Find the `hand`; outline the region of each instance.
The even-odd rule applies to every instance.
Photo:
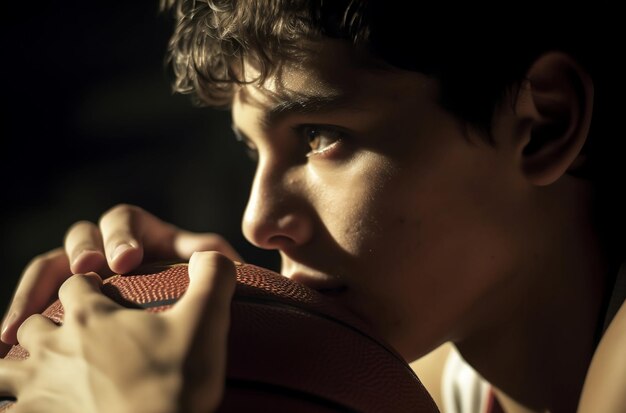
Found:
[[[225,373],[227,337],[231,299],[235,288],[235,268],[232,262],[216,252],[194,253],[189,264],[190,284],[188,290],[172,308],[162,313],[151,313],[140,310],[124,308],[100,293],[100,279],[96,274],[74,275],[61,286],[59,296],[65,311],[64,324],[60,327],[41,315],[31,316],[18,330],[19,342],[31,353],[27,360],[0,360],[0,394],[18,397],[12,413],[61,412],[65,413],[128,412],[139,413],[208,412],[216,409],[222,397]]]
[[[188,260],[194,251],[217,251],[236,261],[243,261],[229,243],[217,234],[208,233],[200,234],[182,230],[171,224],[165,222],[137,206],[121,204],[112,208],[100,217],[99,225],[86,221],[80,221],[71,226],[65,236],[64,248],[59,248],[39,256],[30,262],[23,273],[2,325],[0,340],[6,344],[0,343],[0,357],[4,357],[12,345],[17,343],[16,332],[21,323],[32,314],[41,313],[55,297],[60,285],[73,274],[96,272],[105,277],[115,273],[126,273],[134,269],[144,261],[177,259]]]

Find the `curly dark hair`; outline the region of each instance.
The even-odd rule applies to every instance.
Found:
[[[587,4],[576,10],[571,5],[567,12],[545,10],[508,14],[498,20],[489,13],[457,13],[457,17],[425,10],[409,13],[399,5],[386,0],[162,0],[161,8],[174,10],[176,25],[170,41],[168,59],[175,75],[174,88],[176,92],[192,94],[196,103],[217,107],[229,107],[235,85],[245,83],[239,76],[244,58],[255,62],[259,69],[261,81],[279,70],[282,64],[303,60],[312,54],[307,45],[325,38],[341,39],[351,43],[358,50],[362,50],[386,66],[415,71],[437,78],[440,86],[439,105],[483,133],[491,140],[490,126],[495,107],[507,93],[516,90],[533,61],[546,51],[559,50],[572,56],[586,69],[594,81],[594,117],[589,138],[583,150],[591,160],[572,173],[586,177],[600,176],[616,142],[609,145],[591,137],[604,134],[601,130],[610,131],[613,86],[605,70],[616,67],[615,57],[602,46],[612,37],[606,30],[612,27],[608,22],[592,31],[581,29],[581,18],[592,16]]]
[[[227,106],[230,102],[234,83],[243,83],[233,69],[241,66],[243,58],[253,59],[259,67],[261,80],[272,74],[283,63],[296,60],[307,55],[303,45],[303,39],[319,39],[325,34],[322,24],[328,17],[322,15],[327,8],[318,3],[301,0],[286,1],[266,0],[225,1],[221,0],[196,1],[166,0],[162,6],[175,9],[176,27],[169,45],[169,57],[175,76],[174,91],[182,93],[192,93],[198,103],[213,106]],[[340,1],[347,8],[346,15],[351,12],[350,4]],[[364,35],[356,35],[354,41]]]
[[[621,24],[610,21],[612,15],[604,13],[600,20],[588,4],[549,11],[544,4],[537,10],[527,3],[514,12],[503,13],[462,10],[455,4],[437,12],[423,8],[411,13],[401,3],[390,0],[162,0],[161,8],[174,10],[176,25],[169,44],[168,58],[175,76],[174,91],[192,94],[196,103],[218,107],[229,107],[235,85],[245,83],[238,75],[244,59],[254,61],[260,72],[261,81],[279,70],[282,64],[305,59],[313,53],[306,45],[327,38],[344,40],[381,63],[380,67],[390,67],[420,72],[438,80],[440,88],[439,105],[484,134],[491,142],[491,123],[495,108],[507,94],[520,85],[531,64],[543,53],[557,50],[569,54],[588,72],[594,82],[594,112],[590,133],[583,150],[587,160],[569,174],[594,181],[604,211],[609,209],[613,212],[605,215],[609,226],[626,228],[622,207],[624,195],[615,190],[616,186],[623,187],[623,137],[614,133],[622,128],[617,123],[621,117],[615,102],[622,94],[616,81],[622,74],[618,51]]]
[[[385,0],[162,0],[162,8],[172,8],[176,19],[175,30],[169,44],[169,59],[175,75],[174,90],[183,93],[191,93],[199,104],[221,107],[229,106],[234,85],[243,83],[237,74],[244,58],[254,60],[259,67],[261,80],[273,74],[283,63],[301,60],[311,53],[306,47],[307,41],[315,41],[327,37],[345,40],[384,62],[398,68],[417,71],[438,78],[441,86],[440,105],[482,131],[488,131],[494,107],[511,88],[519,84],[531,63],[544,51],[561,49],[576,58],[596,81],[597,45],[587,32],[580,31],[575,19],[548,13],[508,15],[498,23],[491,17],[478,15],[439,18],[425,10],[422,15],[409,13],[398,4],[394,5]]]

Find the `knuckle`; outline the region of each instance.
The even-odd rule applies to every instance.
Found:
[[[69,249],[68,252],[72,255],[85,250],[92,250],[97,247],[95,246],[93,241],[89,240],[85,240],[78,242],[77,242],[70,251]]]
[[[85,220],[81,220],[72,224],[68,229],[66,233],[66,237],[77,230],[87,227],[90,227],[94,225],[92,222]]]
[[[48,254],[41,254],[36,256],[28,263],[27,267],[35,269],[40,269],[40,268],[45,266],[47,262],[49,262],[51,258]]]
[[[44,272],[52,266],[54,262],[61,256],[65,255],[65,251],[61,248],[58,248],[36,256],[28,263],[26,269],[30,271],[40,272]]]
[[[121,203],[123,204],[118,204],[112,207],[104,213],[102,215],[99,221],[100,225],[104,224],[113,218],[121,216],[131,216],[140,212],[141,208],[131,204]]]
[[[109,303],[100,296],[95,294],[90,294],[89,296],[85,297],[79,302],[75,304],[66,312],[65,317],[67,321],[72,321],[79,325],[83,325],[84,326],[88,324],[90,320],[101,316],[107,313],[110,307]]]
[[[41,300],[42,294],[45,294],[46,288],[39,286],[41,280],[45,278],[56,279],[64,275],[62,268],[64,264],[63,260],[67,261],[67,256],[64,249],[61,247],[33,257],[22,272],[18,285],[13,295],[11,306],[13,310],[21,311],[28,307],[32,307],[32,302]]]
[[[28,317],[19,327],[17,333],[18,341],[21,342],[25,341],[26,337],[31,337],[35,336],[34,332],[37,330],[36,326],[41,324],[44,321],[45,317],[39,314],[33,314]]]
[[[15,292],[15,293],[11,300],[10,309],[15,313],[22,311],[26,308],[29,303],[30,300],[29,300],[27,295],[22,293],[19,290]]]
[[[213,250],[222,251],[226,249],[230,248],[230,244],[225,238],[218,234],[210,234],[206,236],[205,246],[207,250]]]
[[[228,244],[228,243],[224,237],[220,235],[215,233],[212,233],[207,235],[207,240],[216,245],[219,245]]]
[[[95,234],[93,231],[97,229],[95,224],[89,221],[82,220],[72,224],[65,234],[64,239],[64,244],[66,248],[71,248],[75,251],[79,251],[88,248],[94,248],[94,242],[93,238]]]
[[[204,251],[200,252],[195,252],[195,260],[196,260],[205,264],[208,264],[214,267],[218,270],[225,270],[234,266],[233,262],[228,258],[224,255],[218,252],[214,251]]]
[[[59,294],[64,294],[68,292],[68,290],[77,287],[86,282],[88,283],[99,284],[100,277],[95,273],[88,273],[86,274],[75,274],[67,278],[61,286],[59,290]]]
[[[205,268],[209,268],[212,273],[211,282],[212,285],[218,288],[214,291],[220,291],[220,292],[232,290],[236,283],[236,268],[234,262],[221,253],[212,251],[208,251],[206,252],[199,252],[194,254],[195,256],[193,259],[195,260],[194,267],[201,266]]]
[[[62,302],[70,295],[71,295],[73,290],[78,289],[80,285],[83,281],[84,276],[80,274],[76,274],[67,278],[61,285],[58,291],[58,294]]]
[[[81,303],[67,310],[64,317],[67,323],[72,323],[83,326],[88,324],[88,322],[91,317],[91,315],[86,303]]]
[[[26,318],[22,323],[18,329],[18,335],[25,332],[31,328],[30,326],[35,322],[39,315],[40,314],[33,314]]]
[[[72,288],[74,283],[76,283],[80,276],[79,277],[78,273],[67,278],[67,280],[62,283],[58,291],[59,295],[63,295],[66,294],[69,289]]]
[[[10,372],[14,379],[14,384],[13,386],[16,392],[23,388],[31,382],[32,382],[31,378],[34,374],[33,364],[29,362],[25,362],[21,364],[20,368]],[[11,408],[11,413],[17,412],[18,410],[14,408]],[[19,406],[16,403],[15,407]],[[21,399],[20,401],[20,407],[21,405]],[[25,409],[24,412],[28,412]]]

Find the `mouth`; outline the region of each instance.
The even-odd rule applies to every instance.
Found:
[[[347,286],[338,279],[323,275],[311,275],[300,273],[295,273],[286,277],[296,282],[306,286],[326,296],[334,297],[342,294],[347,291]]]

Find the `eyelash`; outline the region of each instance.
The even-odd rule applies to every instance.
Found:
[[[311,150],[306,155],[307,157],[318,156],[329,156],[337,146],[337,144],[345,138],[346,134],[336,127],[324,125],[308,124],[304,124],[302,125],[298,125],[292,128],[297,135],[304,138],[306,144],[310,146]],[[324,136],[332,142],[319,149],[314,149],[312,146],[313,140],[317,138],[318,142],[325,139],[319,136]],[[331,138],[327,138],[329,134]],[[316,136],[310,136],[314,134]]]
[[[326,133],[323,134],[332,135],[332,142],[320,150],[313,149],[306,154],[306,157],[319,156],[319,157],[328,156],[333,152],[339,142],[343,140],[347,135],[337,127],[324,125],[308,124],[302,124],[291,128],[298,137],[304,138],[306,144],[311,146],[311,133],[316,131],[319,135],[321,131]],[[258,151],[248,139],[240,134],[237,130],[233,129],[236,140],[242,143],[249,159],[254,161],[258,161]]]

